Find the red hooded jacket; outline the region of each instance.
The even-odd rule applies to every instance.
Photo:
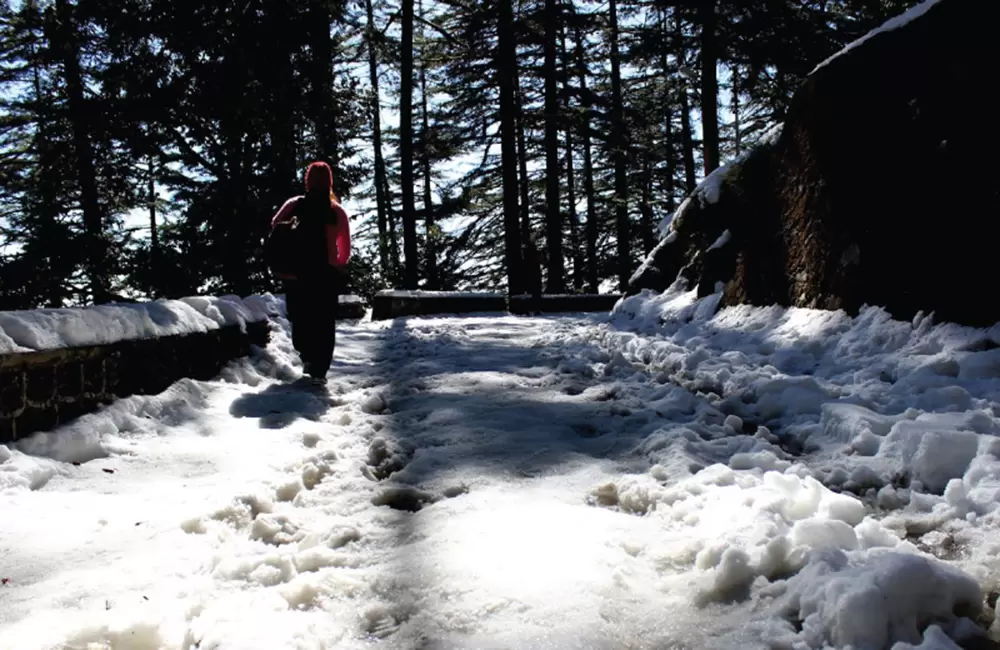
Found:
[[[345,267],[351,259],[351,238],[349,222],[346,212],[333,196],[332,191],[332,171],[326,163],[320,162],[314,162],[308,167],[305,177],[306,191],[324,191],[331,194],[331,204],[335,217],[336,224],[326,224],[326,232],[328,261],[329,265],[339,268]],[[272,218],[272,228],[278,223],[292,218],[295,205],[303,196],[289,198]]]

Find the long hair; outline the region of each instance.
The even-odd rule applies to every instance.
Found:
[[[326,163],[321,161],[317,161],[310,164],[307,169],[305,174],[306,196],[310,198],[320,195],[328,195],[331,202],[339,202],[338,198],[333,189],[333,177],[331,167]]]

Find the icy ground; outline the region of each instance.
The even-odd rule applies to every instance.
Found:
[[[951,649],[992,647],[975,635],[993,623],[1000,555],[1000,349],[998,332],[892,321],[874,308],[857,317],[800,309],[728,309],[712,316],[712,301],[679,291],[629,299],[614,317],[415,319],[341,325],[327,393],[289,384],[300,374],[283,319],[276,319],[271,345],[251,360],[233,363],[216,382],[181,381],[160,396],[125,399],[52,435],[40,435],[14,449],[0,447],[0,648],[226,649],[413,648],[758,648]]]

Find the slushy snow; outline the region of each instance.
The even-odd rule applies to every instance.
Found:
[[[936,325],[927,317],[899,323],[873,307],[858,316],[804,309],[734,307],[716,312],[718,295],[700,300],[680,284],[664,294],[628,297],[608,316],[420,318],[341,324],[327,393],[293,384],[300,373],[279,301],[265,298],[277,324],[270,345],[250,359],[231,363],[215,381],[180,381],[161,395],[125,399],[56,432],[0,449],[0,648],[246,649],[251,648],[824,648],[953,650],[984,634],[996,613],[985,603],[1000,581],[1000,442],[1000,331]]]

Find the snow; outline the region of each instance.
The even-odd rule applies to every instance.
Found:
[[[934,323],[928,316],[901,323],[874,307],[857,316],[806,309],[736,307],[718,310],[718,295],[702,299],[679,284],[664,294],[644,294],[621,300],[613,314],[601,316],[418,318],[342,324],[326,392],[294,385],[301,373],[277,299],[261,298],[258,307],[276,315],[271,343],[252,358],[232,362],[213,382],[182,380],[160,396],[132,396],[53,433],[0,449],[0,629],[0,648],[244,649],[249,648],[618,648],[622,647],[954,649],[979,633],[994,614],[984,596],[1000,586],[1000,378],[1000,328],[974,329]]]
[[[701,199],[703,204],[713,204],[718,202],[720,197],[723,183],[728,176],[731,166],[729,165],[722,165],[716,169],[703,180],[696,189],[695,196]]]
[[[723,187],[738,172],[747,159],[762,147],[774,146],[783,130],[783,124],[774,124],[762,137],[757,147],[748,149],[727,164],[718,167],[700,181],[692,193],[684,199],[677,209],[663,218],[658,225],[657,230],[661,238],[660,246],[668,245],[676,241],[678,229],[684,218],[688,218],[693,204],[696,200],[702,207],[718,203],[721,198]],[[644,273],[651,260],[655,255],[655,250],[631,278],[636,279]],[[729,235],[724,233],[725,240],[721,243],[717,242],[712,248],[721,246],[728,241]]]
[[[923,15],[942,0],[925,0],[925,1],[890,19],[864,36],[850,43],[842,49],[816,66],[810,74],[814,74],[837,58],[847,53],[878,34],[897,29],[903,27]]]
[[[268,316],[262,299],[254,297],[243,300],[235,296],[193,297],[176,300],[159,300],[147,303],[127,304],[112,304],[81,308],[41,309],[26,311],[0,311],[0,354],[108,344],[120,341],[204,332],[228,325],[238,325],[242,328],[248,322],[266,320]]]
[[[760,149],[775,146],[783,131],[784,123],[775,123],[766,130],[755,146],[746,150],[729,163],[718,167],[701,181],[690,195],[686,197],[675,211],[664,216],[657,225],[657,233],[661,237],[660,246],[667,245],[676,241],[677,233],[674,222],[685,215],[695,199],[703,206],[716,203],[720,200],[723,186],[734,175],[750,156]],[[633,274],[632,279],[638,278],[646,270],[650,260],[655,255],[650,255],[640,268]]]
[[[707,250],[712,250],[721,248],[729,242],[731,238],[731,233],[727,228]]]

